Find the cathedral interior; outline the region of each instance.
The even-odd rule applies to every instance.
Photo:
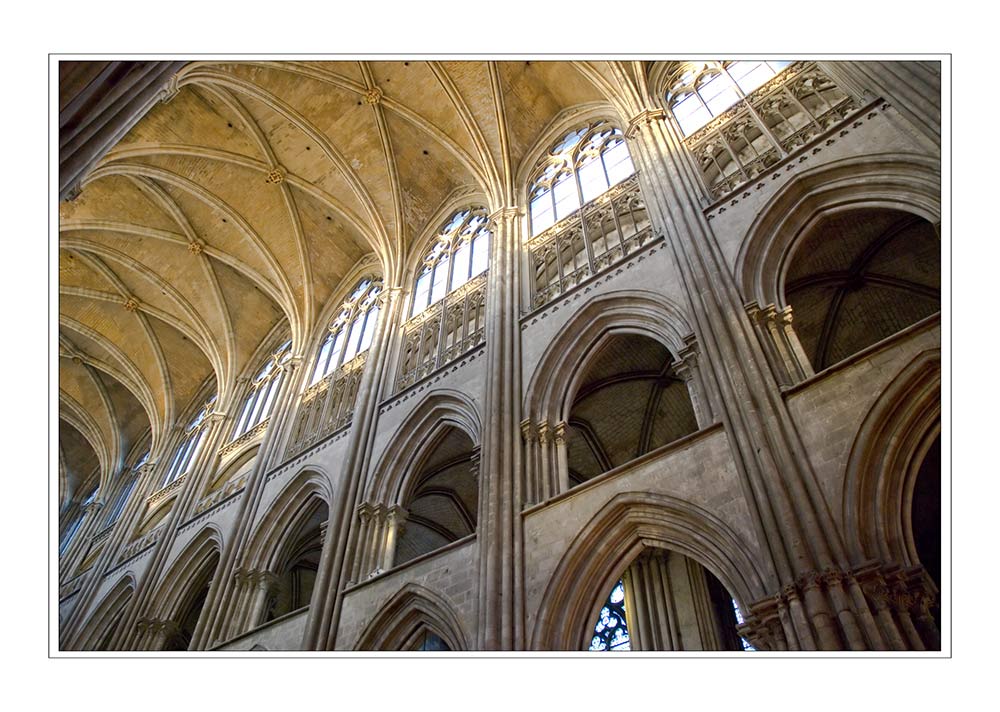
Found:
[[[915,60],[337,60],[331,61],[61,61],[58,70],[58,542],[58,638],[60,651],[720,651],[724,652],[941,651],[949,592],[942,583],[941,366],[941,63]]]

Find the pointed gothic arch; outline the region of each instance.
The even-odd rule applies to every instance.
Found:
[[[662,343],[675,357],[689,345],[692,330],[681,309],[661,295],[643,290],[624,290],[591,298],[560,330],[542,356],[529,379],[524,404],[524,411],[538,421],[560,422],[568,419],[574,386],[589,356],[608,338],[617,334],[636,334],[648,337]]]
[[[941,365],[939,348],[921,352],[899,372],[868,412],[858,430],[847,466],[842,504],[846,544],[856,565],[872,559],[912,566],[920,564],[911,523],[911,502],[922,463],[941,431]]]
[[[535,620],[531,649],[548,650],[584,650],[591,640],[593,622],[621,572],[647,548],[663,548],[675,551],[697,562],[711,573],[744,604],[762,598],[766,589],[754,553],[744,540],[715,515],[695,505],[672,496],[646,492],[623,492],[613,497],[580,531],[561,558],[546,587]]]
[[[95,608],[93,613],[89,617],[86,625],[77,637],[77,643],[68,647],[77,650],[107,650],[122,619],[122,615],[136,590],[136,581],[132,572],[126,572]]]
[[[451,651],[469,650],[469,640],[459,619],[453,608],[444,597],[422,586],[411,582],[398,591],[369,623],[355,645],[354,650],[390,651],[417,650],[424,634],[431,633],[439,637]]]

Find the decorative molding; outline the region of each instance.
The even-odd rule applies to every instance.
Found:
[[[123,306],[125,310],[131,312],[135,312],[138,310],[140,305],[138,300],[135,298],[130,296],[123,302]]]
[[[266,418],[234,440],[220,448],[218,452],[219,457],[223,458],[240,449],[244,446],[258,439],[267,429],[270,418]]]
[[[751,186],[752,180],[737,188],[708,206],[704,211],[707,219],[712,220],[725,213],[728,208],[735,207],[743,200],[767,187],[777,188],[777,182],[782,176],[794,171],[797,166],[808,162],[826,148],[833,145],[840,139],[850,134],[852,129],[858,129],[890,107],[889,103],[879,100],[847,115],[845,119],[819,135],[812,141],[791,154],[770,168],[770,181],[763,175],[759,176],[756,183]],[[849,124],[851,128],[843,128]],[[738,193],[740,197],[732,197]]]
[[[630,120],[624,133],[625,137],[631,139],[644,127],[649,125],[657,121],[662,121],[666,119],[666,111],[661,108],[655,108],[651,109],[646,109],[642,111]]]
[[[283,168],[279,166],[274,166],[268,173],[264,181],[269,184],[276,185],[280,184],[285,180],[286,174]]]
[[[186,480],[187,474],[186,472],[168,484],[152,494],[147,499],[147,504],[150,510],[155,508],[166,499],[178,491]]]
[[[465,354],[434,371],[384,402],[379,409],[380,416],[416,395],[421,393],[451,374],[457,371],[467,364],[472,362],[484,354],[485,343],[478,345]]]
[[[562,298],[550,302],[522,316],[520,329],[523,331],[562,308],[569,306],[571,302],[577,301],[583,296],[593,291],[603,284],[610,282],[629,269],[634,267],[657,252],[665,249],[666,245],[662,235],[656,235],[641,248],[609,266],[606,270],[588,278],[560,295]]]

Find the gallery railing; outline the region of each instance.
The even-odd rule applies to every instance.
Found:
[[[737,104],[685,139],[685,143],[698,162],[706,184],[713,199],[722,198],[746,183],[759,177],[780,161],[805,146],[858,109],[857,103],[812,62],[796,62],[748,95]]]
[[[594,275],[598,274],[628,255],[634,252],[651,239],[652,231],[638,183],[638,174],[633,174],[584,206],[573,214],[561,220],[530,240],[527,245],[531,263],[532,294],[531,309],[540,307]]]
[[[290,456],[303,451],[320,440],[347,425],[350,421],[367,354],[364,352],[345,363],[303,392],[286,454]]]

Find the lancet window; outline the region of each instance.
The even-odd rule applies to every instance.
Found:
[[[303,392],[288,448],[289,454],[300,452],[350,422],[367,352],[371,344],[378,319],[383,282],[379,277],[368,277],[359,281],[333,321],[321,346],[312,372],[311,385]]]
[[[284,366],[292,356],[291,341],[289,340],[276,349],[252,381],[233,434],[235,440],[268,418],[284,374]]]
[[[126,470],[123,474],[123,481],[113,505],[108,512],[105,521],[105,529],[117,522],[129,498],[137,483],[140,469],[148,460],[150,456],[150,450],[146,452],[133,467]]]
[[[86,507],[95,500],[99,489],[96,485],[85,498],[80,503],[77,511],[70,524],[65,531],[59,547],[59,555],[63,555],[74,537],[82,523],[86,513]]]
[[[483,342],[485,338],[486,273],[489,263],[490,239],[489,220],[485,207],[472,207],[456,211],[441,227],[423,260],[414,285],[411,317],[404,327],[404,343],[397,388],[404,388]]]
[[[713,198],[720,198],[761,174],[842,120],[856,108],[852,99],[842,91],[813,63],[777,61],[685,62],[674,76],[666,98],[674,117],[686,137],[685,144],[698,161],[707,187]]]
[[[528,194],[531,241],[527,244],[531,256],[532,306],[540,306],[608,267],[640,247],[652,234],[632,161],[622,131],[602,119],[565,134],[538,163]]]
[[[380,308],[378,299],[383,287],[381,278],[365,278],[360,281],[343,305],[338,315],[329,327],[329,332],[319,352],[310,383],[316,383],[369,348],[372,340]]]
[[[161,485],[161,489],[186,474],[188,470],[200,451],[204,441],[204,436],[209,422],[208,417],[214,410],[217,396],[213,395],[206,402],[195,417],[187,427],[182,443],[177,450]]]

